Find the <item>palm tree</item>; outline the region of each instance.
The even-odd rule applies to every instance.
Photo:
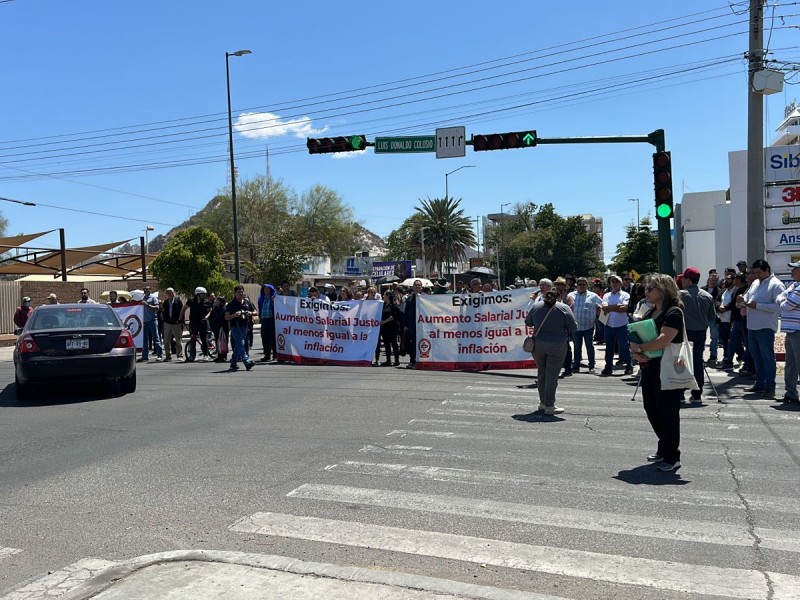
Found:
[[[445,264],[450,264],[454,261],[464,260],[466,256],[465,252],[466,248],[475,245],[475,237],[472,228],[472,221],[464,215],[463,209],[458,209],[462,199],[457,200],[450,198],[441,199],[437,198],[421,200],[421,207],[415,207],[416,213],[409,224],[411,240],[421,240],[420,232],[424,236],[426,263],[439,266],[439,273],[442,274]]]

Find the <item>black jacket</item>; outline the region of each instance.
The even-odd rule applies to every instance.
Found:
[[[172,304],[172,310],[170,315],[169,306],[170,302],[169,299],[165,299],[161,304],[161,309],[163,322],[169,324],[177,324],[179,321],[181,312],[183,308],[183,302],[176,295]]]

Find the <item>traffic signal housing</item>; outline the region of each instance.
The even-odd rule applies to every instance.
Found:
[[[673,203],[672,177],[671,154],[667,151],[653,153],[653,167],[656,214],[657,219],[662,220],[668,220],[673,217],[674,208]]]
[[[328,138],[307,138],[307,146],[309,154],[315,154],[362,151],[367,147],[366,137],[363,135],[353,135],[351,136],[343,136]]]
[[[537,134],[535,130],[529,131],[492,134],[481,134],[472,136],[473,151],[482,151],[523,148],[533,147],[537,145]]]

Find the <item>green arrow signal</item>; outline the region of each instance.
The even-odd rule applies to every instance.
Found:
[[[362,145],[363,139],[361,136],[353,136],[350,140],[351,147],[356,150],[360,150]]]
[[[527,133],[523,138],[523,142],[527,145],[529,146],[533,143],[535,142],[535,138],[531,133]]]

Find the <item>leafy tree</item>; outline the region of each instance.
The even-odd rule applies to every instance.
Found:
[[[263,283],[278,283],[282,281],[296,282],[301,278],[303,265],[313,254],[313,246],[297,234],[297,218],[286,222],[280,231],[255,247],[256,260],[244,261],[245,268],[253,280]]]
[[[449,256],[451,263],[464,260],[466,256],[466,249],[476,244],[475,236],[472,227],[472,220],[464,215],[464,210],[459,208],[462,199],[429,199],[420,201],[422,206],[415,207],[416,215],[406,221],[408,225],[408,245],[415,255],[422,256],[422,233],[424,237],[426,262],[432,265],[438,265],[440,274],[444,271],[444,266]]]
[[[553,277],[567,273],[578,275],[594,275],[602,272],[603,266],[597,255],[600,237],[586,230],[580,217],[561,217],[549,203],[539,207],[532,203],[517,205],[504,222],[497,225],[491,235],[492,245],[496,248],[502,248],[500,264],[506,264],[501,274],[505,282],[518,278],[532,278]]]
[[[223,250],[223,242],[216,233],[201,227],[191,227],[175,234],[165,245],[163,249],[150,265],[150,270],[164,288],[172,287],[178,292],[192,297],[195,287],[202,286],[230,298],[235,282],[224,277],[224,266],[220,255]]]
[[[9,223],[7,218],[3,217],[0,213],[0,237],[5,237],[7,234],[8,227]]]
[[[313,255],[328,255],[334,263],[352,254],[353,248],[358,245],[358,231],[352,210],[334,190],[321,185],[316,185],[301,195],[300,199],[293,202],[291,207],[296,218],[294,231],[311,246]]]
[[[638,230],[633,224],[626,227],[626,240],[617,245],[616,253],[609,266],[614,271],[618,273],[632,269],[641,274],[658,272],[658,238],[657,233],[651,230],[651,222],[649,217],[644,217]]]

